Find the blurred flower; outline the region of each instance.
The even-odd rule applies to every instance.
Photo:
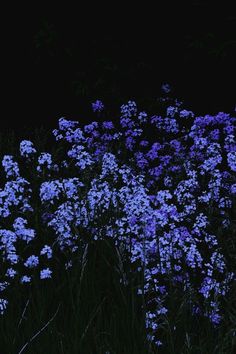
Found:
[[[97,100],[93,103],[92,104],[92,108],[94,112],[101,112],[104,108],[104,106],[102,102],[103,101]]]
[[[161,87],[162,91],[165,93],[169,93],[171,90],[171,88],[169,84],[167,83],[163,83]]]

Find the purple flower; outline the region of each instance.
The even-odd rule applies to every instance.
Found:
[[[233,184],[231,187],[231,192],[232,194],[236,194],[236,184]]]
[[[185,110],[181,110],[179,113],[179,114],[181,118],[185,118],[194,117],[194,113],[192,111],[188,111],[184,109]]]
[[[137,166],[141,169],[143,169],[149,165],[149,163],[145,157],[145,155],[141,152],[137,152],[139,153],[135,153],[136,160]]]
[[[131,117],[136,115],[137,113],[137,106],[135,102],[130,100],[129,100],[127,104],[126,105],[122,105],[121,107],[121,111],[122,117],[131,118]]]
[[[92,133],[97,127],[98,129],[98,122],[95,121],[87,125],[85,125],[83,129],[85,133]]]
[[[52,213],[48,213],[46,212],[42,214],[42,221],[45,223],[53,217],[53,214]]]
[[[210,131],[210,135],[209,135],[212,140],[217,141],[218,141],[220,136],[220,132],[219,129],[214,129],[211,133]]]
[[[149,145],[149,142],[146,140],[142,140],[139,145],[141,146],[145,146],[144,147]]]
[[[132,216],[129,221],[131,226],[134,226],[135,225],[137,221],[137,217],[133,216]]]
[[[110,130],[114,128],[114,125],[112,121],[104,121],[102,125],[104,129],[106,129]]]
[[[227,158],[228,164],[230,167],[232,171],[236,172],[236,151],[232,152],[230,152],[227,154]]]
[[[131,136],[128,136],[126,139],[126,148],[131,151],[132,151],[135,143],[135,139]]]
[[[92,108],[94,112],[101,112],[104,108],[104,106],[102,102],[103,101],[97,100],[93,103],[92,104]]]
[[[158,157],[159,153],[159,150],[161,150],[162,146],[160,143],[154,143],[151,148],[146,154],[146,155],[149,159],[153,161],[154,160]]]
[[[63,117],[59,119],[59,130],[65,131],[72,128],[77,127],[75,126],[79,124],[78,123],[77,121],[73,121],[67,120]],[[55,134],[57,133],[56,131]]]
[[[167,109],[167,116],[173,118],[176,113],[178,112],[178,108],[173,106],[169,106]]]
[[[138,116],[138,119],[140,123],[146,123],[147,121],[147,113],[145,112],[140,112]]]

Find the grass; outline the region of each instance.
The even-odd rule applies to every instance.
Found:
[[[144,318],[141,308],[141,299],[137,296],[135,291],[138,280],[134,278],[131,284],[127,287],[120,283],[120,276],[115,248],[105,242],[101,242],[90,247],[82,265],[75,266],[71,271],[59,269],[54,279],[50,279],[44,282],[33,282],[32,286],[16,287],[9,293],[10,307],[6,314],[0,321],[1,347],[1,354],[41,353],[54,354],[74,353],[119,354],[147,354],[156,353],[185,354],[190,353],[213,354],[234,353],[233,349],[236,344],[236,312],[234,307],[236,288],[232,290],[230,297],[226,304],[225,320],[220,328],[215,331],[209,324],[207,320],[193,320],[189,315],[185,297],[180,298],[179,294],[172,294],[175,310],[163,321],[163,341],[167,345],[157,351],[149,347],[145,340]],[[28,343],[25,349],[21,350]]]

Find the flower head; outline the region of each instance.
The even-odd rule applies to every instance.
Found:
[[[93,103],[92,104],[92,108],[94,112],[99,112],[103,111],[104,107],[103,103],[101,102],[103,101],[97,100]]]

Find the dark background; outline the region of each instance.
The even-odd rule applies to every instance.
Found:
[[[131,99],[135,100],[141,110],[147,110],[151,102],[156,100],[161,94],[160,88],[162,83],[167,82],[173,87],[173,95],[184,102],[187,109],[191,109],[198,114],[213,114],[220,111],[233,112],[236,102],[235,86],[236,80],[236,14],[227,2],[199,1],[192,1],[180,2],[174,6],[170,1],[166,1],[163,6],[152,7],[148,4],[139,5],[135,4],[129,8],[117,2],[111,3],[109,7],[101,7],[92,3],[85,8],[57,6],[51,9],[34,4],[25,8],[13,6],[10,10],[3,11],[1,55],[2,59],[2,101],[1,130],[12,129],[18,133],[41,126],[56,128],[58,119],[63,116],[69,119],[79,120],[82,124],[98,119],[91,109],[91,102],[100,98],[109,109],[110,119],[118,118],[120,105]]]

